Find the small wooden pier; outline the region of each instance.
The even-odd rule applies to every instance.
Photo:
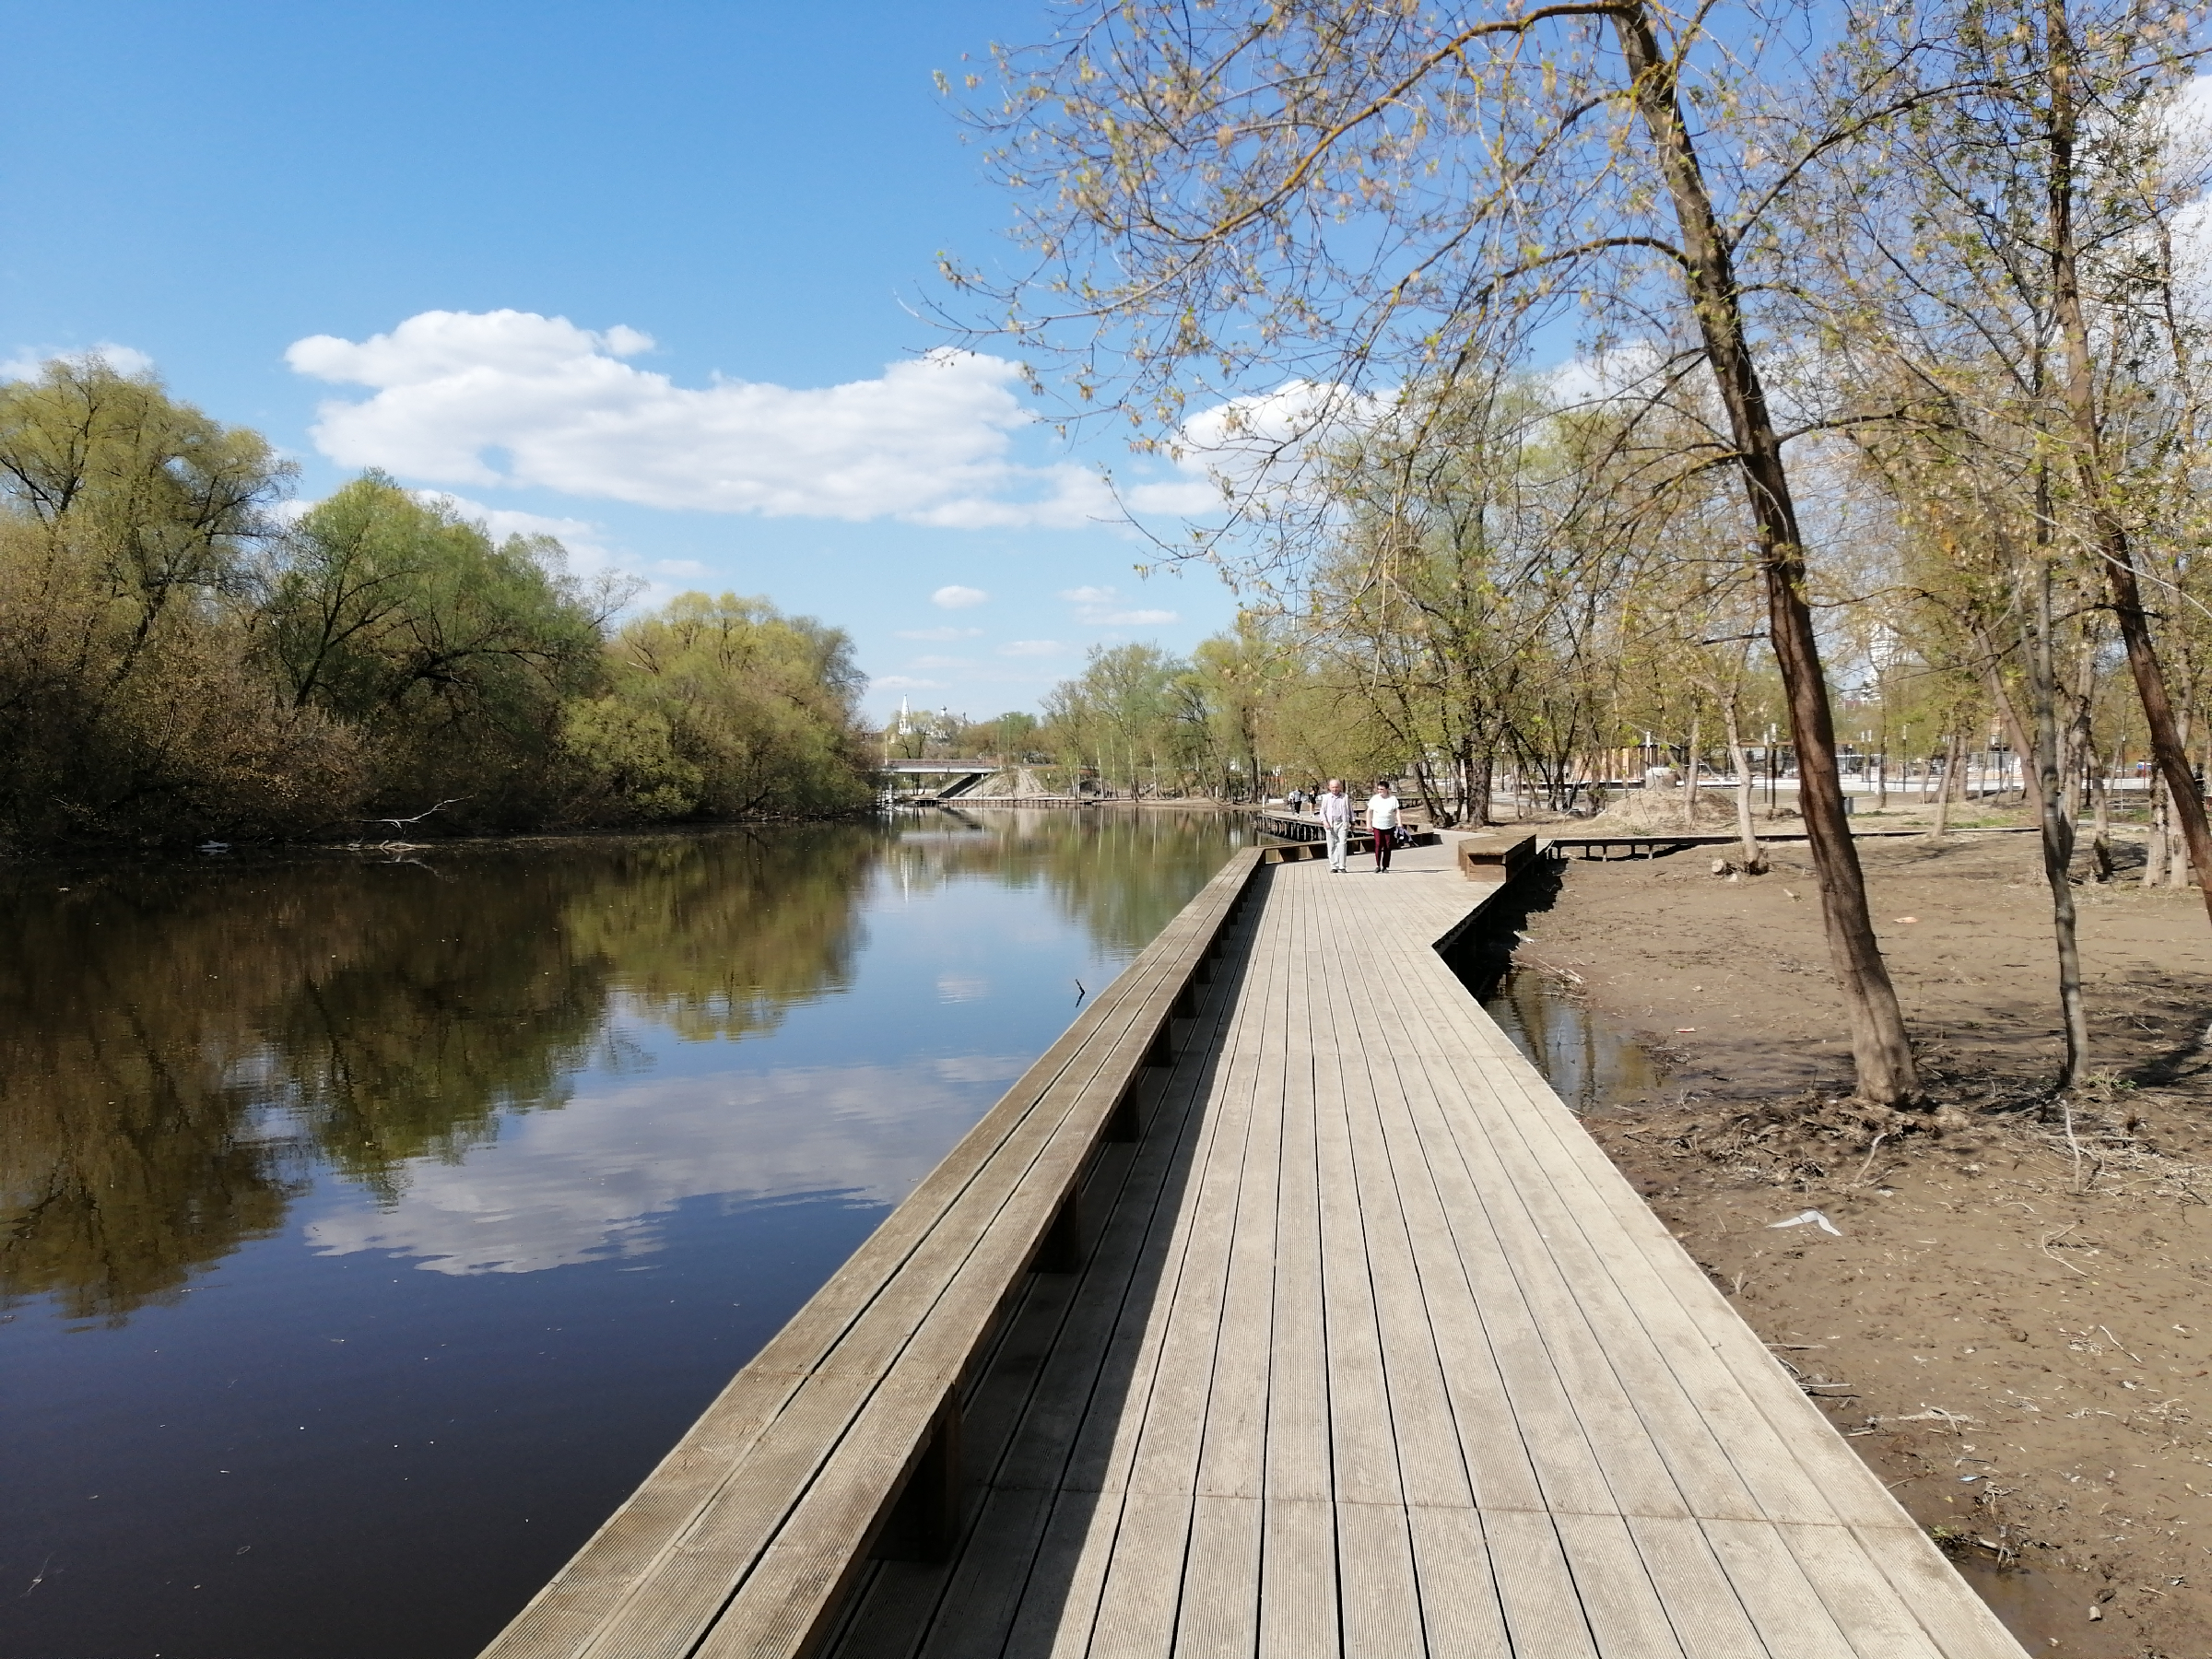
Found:
[[[2021,1659],[2022,1651],[1787,1375],[1425,942],[1459,931],[1500,887],[1466,879],[1448,837],[1381,875],[1238,854],[740,1375],[641,1488],[488,1650],[488,1659],[721,1659],[820,1653],[862,1656],[1468,1655],[1468,1659]]]

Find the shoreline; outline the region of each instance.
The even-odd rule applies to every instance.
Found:
[[[1548,908],[1534,909],[1516,961],[1564,982],[1579,1001],[1665,1063],[1660,1086],[1584,1121],[1594,1137],[1912,1514],[1953,1553],[2033,1651],[2112,1659],[2200,1651],[2212,1626],[2212,1332],[2199,1315],[2212,1275],[2212,1054],[2199,1051],[2212,1001],[2212,946],[2195,891],[2086,883],[2077,889],[2099,1083],[2080,1094],[2070,1126],[2041,1105],[2057,1042],[2048,905],[2036,841],[2027,836],[1870,841],[1862,847],[1880,927],[1936,1110],[1873,1112],[1849,1100],[1849,1063],[1804,850],[1777,848],[1772,874],[1730,881],[1700,858],[1571,865]],[[1814,1208],[1840,1230],[1784,1224]]]

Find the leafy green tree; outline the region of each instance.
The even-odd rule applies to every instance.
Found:
[[[1027,759],[1035,751],[1041,722],[1035,713],[1024,711],[1011,711],[1001,714],[989,724],[987,743],[977,750],[1017,763]]]
[[[873,798],[873,748],[854,724],[861,678],[843,634],[759,601],[690,594],[607,637],[624,587],[577,582],[550,537],[493,539],[482,525],[374,472],[347,484],[286,527],[272,511],[291,476],[261,438],[172,400],[151,375],[124,375],[97,359],[50,362],[36,380],[0,386],[0,708],[12,739],[0,752],[0,842],[359,831],[365,819],[441,809],[432,830],[512,830],[564,823],[835,814],[864,808]]]
[[[1206,750],[1201,759],[1224,798],[1230,794],[1229,760],[1236,760],[1235,776],[1250,782],[1262,776],[1260,757],[1268,727],[1270,707],[1285,668],[1283,653],[1260,613],[1243,609],[1232,629],[1202,641],[1194,651],[1185,680],[1194,706],[1186,720],[1204,734]]]
[[[278,533],[270,512],[291,474],[257,434],[222,425],[169,396],[153,375],[124,375],[97,359],[53,360],[32,380],[0,385],[0,710],[11,739],[0,753],[0,835],[35,842],[83,835],[181,840],[220,828],[275,833],[307,828],[350,794],[357,756],[346,735],[313,714],[288,711],[244,659],[246,576],[258,550]]]
[[[264,439],[246,429],[224,427],[191,406],[172,401],[152,374],[125,375],[96,358],[48,361],[37,379],[0,386],[0,487],[15,512],[38,530],[109,613],[100,622],[121,634],[109,640],[104,678],[111,686],[127,678],[169,613],[207,594],[236,590],[248,552],[274,531],[267,511],[296,469],[276,458]]]
[[[1056,686],[1045,700],[1050,737],[1064,765],[1093,767],[1102,781],[1123,787],[1132,797],[1158,786],[1163,762],[1170,776],[1179,775],[1193,746],[1184,703],[1177,695],[1177,680],[1188,666],[1154,643],[1135,642],[1091,648],[1082,676]]]
[[[863,686],[848,637],[808,618],[784,616],[765,599],[687,594],[621,629],[609,650],[611,686],[603,695],[570,706],[563,741],[608,808],[641,818],[822,815],[857,810],[873,799],[874,738],[859,725],[857,703]]]
[[[1799,508],[1768,381],[1799,348],[1786,265],[1797,245],[1781,218],[1812,171],[1853,155],[1896,110],[1881,79],[1832,104],[1760,82],[1761,62],[1814,60],[1833,20],[1808,7],[1768,13],[1747,30],[1735,16],[1629,0],[1524,6],[1346,6],[1339,0],[1275,0],[1192,7],[1168,0],[1083,0],[1045,43],[1000,53],[1002,97],[976,113],[1033,257],[1005,283],[953,269],[1032,356],[1065,362],[1081,403],[1128,416],[1161,448],[1186,445],[1183,414],[1194,392],[1249,411],[1258,388],[1298,377],[1313,412],[1286,441],[1247,420],[1246,446],[1269,481],[1312,441],[1484,359],[1579,302],[1593,317],[1601,351],[1610,326],[1651,339],[1665,365],[1637,397],[1665,404],[1696,375],[1707,437],[1688,461],[1733,472],[1763,586],[1801,778],[1800,796],[1861,1093],[1881,1105],[1914,1099],[1919,1087],[1900,1009],[1880,952],[1841,790]],[[1213,539],[1177,557],[1215,558],[1249,583],[1278,577],[1299,554]]]
[[[296,707],[318,707],[370,735],[375,759],[372,801],[385,810],[418,809],[441,797],[461,796],[460,819],[490,828],[517,828],[547,816],[555,806],[555,768],[564,701],[590,691],[602,676],[600,619],[586,596],[558,567],[559,544],[513,536],[500,545],[445,504],[421,500],[381,475],[371,474],[347,486],[301,518],[269,578],[259,622],[286,695]]]

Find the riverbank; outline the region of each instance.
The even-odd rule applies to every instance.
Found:
[[[1731,883],[1695,853],[1651,863],[1574,864],[1515,959],[1564,979],[1603,1020],[1634,1033],[1667,1063],[1665,1081],[1641,1100],[1588,1120],[1601,1144],[1921,1523],[1936,1530],[2033,1651],[2111,1659],[2203,1653],[2212,1642],[2212,1322],[2202,1312],[2212,1266],[2212,1053],[2198,1043],[2212,1010],[2212,943],[2196,892],[2089,884],[2077,889],[2099,1085],[2077,1112],[2072,1137],[2037,1104],[2058,1052],[2048,907],[2032,837],[1863,843],[1884,943],[1940,1111],[1906,1115],[1854,1109],[1809,864],[1801,845],[1775,849],[1773,875]],[[1841,1234],[1812,1222],[1775,1229],[1814,1208]]]

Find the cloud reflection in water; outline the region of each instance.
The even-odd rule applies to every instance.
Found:
[[[687,1200],[712,1195],[742,1204],[818,1194],[857,1206],[889,1206],[902,1198],[975,1118],[975,1083],[1011,1083],[1029,1064],[1023,1056],[972,1055],[922,1061],[902,1069],[867,1064],[630,1082],[594,1091],[584,1079],[562,1111],[511,1118],[496,1144],[477,1148],[461,1163],[418,1165],[405,1193],[382,1206],[359,1189],[333,1189],[342,1205],[306,1224],[304,1235],[320,1254],[390,1252],[442,1274],[524,1273],[612,1257],[641,1257],[661,1248],[659,1220]]]

